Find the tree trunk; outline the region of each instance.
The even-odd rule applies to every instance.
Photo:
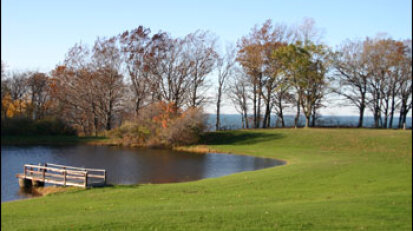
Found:
[[[216,131],[220,130],[220,108],[217,104],[217,108],[216,123]]]
[[[95,115],[94,120],[95,134],[96,138],[98,135],[98,119]]]
[[[401,119],[402,125],[402,129],[405,130],[406,128],[406,120],[408,112],[407,107],[407,103],[404,103],[403,107],[402,120]]]
[[[393,128],[394,110],[395,112],[395,95],[393,90],[392,99],[390,114],[390,121],[389,128]]]
[[[305,127],[306,128],[308,128],[309,127],[310,115],[306,115],[305,118],[306,118]]]
[[[316,107],[317,106],[313,105],[312,119],[311,123],[311,127],[315,127],[316,115]]]
[[[261,106],[262,90],[262,73],[261,73],[259,78],[258,81],[259,79],[258,86],[258,96],[257,115],[257,119],[256,128],[258,128],[260,127],[261,117]]]
[[[283,129],[285,127],[285,123],[283,115],[282,108],[280,110],[280,115],[279,116],[281,120],[281,125]]]
[[[380,111],[380,107],[379,103],[380,99],[380,94],[377,90],[375,94],[375,99],[372,100],[374,100],[373,104],[374,102],[374,124],[375,128],[379,128],[380,126],[380,118],[381,120]]]
[[[254,118],[254,127],[257,128],[256,126],[257,122],[257,86],[256,82],[254,82],[253,91],[253,102]]]
[[[296,116],[294,122],[294,127],[296,128],[298,127],[298,123],[300,114],[300,106],[301,102],[301,98],[299,95],[297,102],[297,109]]]
[[[191,106],[194,107],[196,107],[197,91],[197,87],[196,82],[193,90],[192,99],[192,101]]]
[[[221,85],[218,90],[217,105],[216,123],[216,131],[220,130],[220,112],[221,96],[222,94]]]
[[[365,96],[366,95],[362,94],[361,101],[359,109],[359,121],[357,127],[360,128],[363,126],[364,114],[366,105],[365,104]]]
[[[363,122],[364,118],[365,107],[364,103],[360,106],[359,111],[360,109],[359,113],[360,111],[359,117],[359,121],[357,127],[360,128],[363,126]]]
[[[111,130],[112,113],[113,107],[113,103],[111,99],[109,101],[109,108],[107,114],[106,129],[107,130]]]
[[[266,103],[266,108],[264,117],[263,126],[261,127],[265,128],[269,127],[270,117],[269,119],[270,115],[270,104],[269,99]]]
[[[248,116],[246,111],[244,111],[244,117],[245,125],[248,130],[249,127]]]
[[[279,107],[279,112],[278,116],[281,120],[281,125],[284,129],[285,126],[285,123],[283,115],[282,104],[282,99],[281,101],[282,97],[282,96],[281,94],[280,99],[278,103]]]
[[[384,118],[384,122],[383,127],[386,128],[388,127],[388,103],[389,105],[388,100],[389,99],[385,100],[385,105]]]
[[[241,113],[242,127],[243,130],[245,127],[244,117],[244,113]]]
[[[136,114],[137,119],[139,117],[139,113],[140,109],[141,100],[139,97],[136,102],[136,109],[135,107]]]
[[[403,126],[403,130],[406,130],[406,122],[407,112],[403,117],[403,121],[402,122]]]

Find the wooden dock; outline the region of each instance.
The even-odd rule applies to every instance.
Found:
[[[19,184],[21,187],[42,186],[46,183],[67,186],[73,186],[87,188],[85,187],[104,186],[106,183],[106,170],[102,169],[97,169],[77,167],[47,163],[42,165],[41,164],[37,165],[27,164],[24,165],[24,172],[21,174],[16,174],[16,177],[19,178]]]

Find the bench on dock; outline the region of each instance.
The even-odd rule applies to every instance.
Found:
[[[98,169],[77,167],[46,163],[47,164],[40,165],[24,164],[24,172],[21,174],[16,174],[16,177],[19,178],[19,183],[20,187],[42,186],[46,183],[54,184],[58,185],[69,186],[83,187],[104,186],[106,183],[106,170],[102,169]]]

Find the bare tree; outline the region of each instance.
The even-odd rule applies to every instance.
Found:
[[[363,125],[364,114],[367,103],[367,96],[368,80],[371,75],[371,73],[368,68],[368,60],[364,53],[363,43],[360,41],[354,41],[346,40],[341,46],[336,54],[335,52],[333,64],[336,71],[334,81],[336,81],[338,86],[333,89],[333,92],[342,96],[351,105],[356,106],[359,110],[359,119],[357,127],[362,127]]]
[[[249,88],[250,88],[247,74],[240,70],[236,70],[236,74],[234,74],[230,84],[231,86],[228,93],[236,109],[241,115],[242,124],[242,128],[249,128],[248,113],[248,94]]]
[[[31,100],[32,116],[34,120],[38,119],[42,119],[45,115],[47,108],[47,103],[50,97],[49,90],[49,86],[50,80],[48,76],[44,73],[40,73],[39,72],[31,74],[27,80],[27,84],[31,96]]]
[[[19,72],[14,72],[11,77],[9,85],[9,90],[11,98],[13,102],[17,103],[16,114],[20,116],[24,116],[28,117],[30,115],[26,114],[25,114],[27,106],[28,98],[28,90],[27,81],[28,77],[32,74],[29,72],[25,72],[17,73]]]
[[[92,59],[93,65],[96,70],[97,86],[95,94],[97,95],[97,100],[99,104],[99,108],[102,114],[102,118],[104,119],[105,129],[110,131],[115,116],[120,110],[122,105],[123,89],[123,77],[120,73],[121,59],[116,37],[114,37],[107,39],[97,39],[93,48],[93,54]]]
[[[136,115],[139,116],[139,110],[146,105],[144,105],[146,99],[151,93],[151,88],[155,81],[151,79],[151,65],[150,63],[153,59],[156,46],[154,44],[157,40],[161,40],[163,38],[162,34],[156,34],[150,38],[150,29],[139,26],[138,28],[131,31],[126,31],[119,35],[123,59],[126,65],[126,69],[130,79],[135,99],[135,107]]]
[[[221,125],[220,120],[220,114],[222,95],[226,85],[226,81],[233,73],[233,68],[235,64],[235,49],[232,47],[227,47],[225,56],[223,57],[218,59],[217,63],[218,77],[217,101],[216,106],[217,109],[216,114],[217,112],[216,119],[216,130],[220,130]]]
[[[390,103],[392,92],[396,91],[397,75],[397,63],[395,58],[400,50],[400,44],[389,38],[377,37],[373,39],[367,39],[364,43],[366,55],[368,58],[369,69],[372,74],[372,78],[369,78],[368,86],[368,90],[372,97],[369,104],[371,110],[373,111],[375,127],[382,127],[387,128],[390,107]]]
[[[400,63],[400,67],[399,88],[400,86],[399,96],[401,103],[400,107],[399,126],[397,127],[405,129],[406,127],[406,118],[408,113],[412,108],[412,57],[411,40],[405,40],[404,43],[406,47],[406,52],[404,57]]]
[[[197,31],[188,35],[184,39],[184,46],[185,52],[188,57],[191,64],[191,69],[189,79],[190,83],[189,94],[189,107],[197,107],[205,102],[205,97],[202,91],[206,83],[205,79],[213,70],[215,66],[218,55],[215,45],[216,39],[211,33],[204,31]]]
[[[174,39],[165,34],[163,39],[157,43],[156,50],[152,58],[150,69],[157,81],[160,92],[160,96],[162,99],[175,105],[175,111],[182,107],[185,101],[185,97],[191,84],[190,78],[192,65],[188,56],[184,51],[185,40],[181,39]]]

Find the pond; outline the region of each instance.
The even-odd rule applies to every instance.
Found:
[[[239,155],[208,153],[204,154],[153,149],[136,149],[119,147],[79,145],[63,146],[1,146],[1,202],[31,197],[35,195],[20,190],[17,178],[14,176],[18,173],[23,173],[23,164],[51,163],[82,167],[91,168],[99,168],[106,169],[107,173],[107,184],[126,185],[148,183],[166,183],[199,180],[199,179],[223,176],[238,172],[255,170],[284,164],[283,161],[273,159]]]

